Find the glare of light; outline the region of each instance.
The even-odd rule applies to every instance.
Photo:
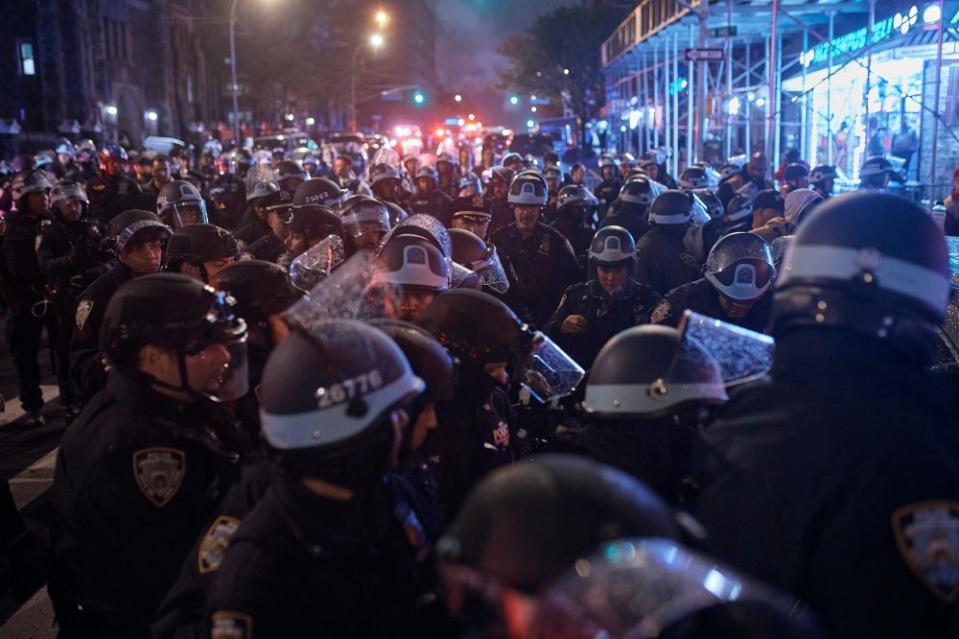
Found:
[[[534,128],[535,124],[534,120],[530,119],[531,120],[527,120],[526,124],[527,128]]]
[[[286,114],[285,117],[286,121],[292,122],[295,118],[294,114]]]
[[[637,128],[641,115],[640,111],[636,110],[631,110],[628,115],[629,125],[629,129],[633,130]]]
[[[116,116],[118,114],[118,110],[116,106],[114,105],[107,105],[104,109],[105,113],[112,116]]]
[[[468,120],[473,121],[475,120],[475,114],[471,113],[469,113],[467,117]]]
[[[764,98],[760,97],[755,100],[755,103],[756,107],[760,108],[764,108],[766,104],[766,100]]]
[[[623,124],[620,128],[620,131],[625,133],[627,131],[627,127],[624,125]]]
[[[462,126],[461,127],[465,125],[465,121],[463,118],[459,118],[457,121],[458,126]]]
[[[435,135],[438,137],[442,137],[446,134],[445,133],[444,129],[440,128],[436,128]]]
[[[307,117],[305,120],[305,124],[308,126],[313,126],[315,123],[315,118],[311,116],[312,117]]]
[[[714,568],[708,571],[702,582],[703,587],[710,592],[718,596],[723,596],[730,584],[728,578],[719,571]]]
[[[149,110],[145,112],[145,117],[149,120],[154,122],[158,120],[158,113],[153,110]]]
[[[568,68],[564,68],[563,70],[563,74],[565,75],[569,75],[570,74],[570,70]]]
[[[379,33],[375,33],[370,36],[370,41],[369,39],[370,45],[374,48],[378,48],[383,45],[384,41],[383,36]]]
[[[397,137],[404,138],[411,136],[411,128],[407,126],[395,126],[395,133]]]
[[[924,24],[933,24],[938,23],[941,19],[941,10],[939,4],[934,3],[929,5],[923,10],[922,19]]]
[[[461,102],[462,100],[462,95],[458,94],[454,95],[454,101],[457,102]]]
[[[738,96],[734,96],[728,101],[727,106],[727,111],[729,114],[734,116],[739,114],[741,107],[741,101]]]
[[[680,80],[680,85],[679,85],[681,90],[686,88],[688,85],[688,81],[684,78]]]
[[[809,50],[802,53],[800,57],[800,61],[804,67],[809,67],[812,63],[815,57],[815,50]]]
[[[509,99],[510,104],[515,105],[517,105],[520,99],[516,96],[511,96]]]
[[[530,111],[534,113],[537,112],[537,107],[535,106],[531,106],[530,109]]]
[[[421,93],[416,93],[413,98],[415,103],[418,104],[423,104],[425,101],[425,96]]]
[[[753,101],[755,100],[755,96],[756,97],[754,92],[751,91],[747,93],[747,99],[752,102]]]
[[[385,25],[389,20],[389,16],[384,10],[380,10],[375,13],[374,18],[375,22],[381,27]]]

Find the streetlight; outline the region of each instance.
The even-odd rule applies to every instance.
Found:
[[[380,10],[375,13],[374,18],[375,21],[380,28],[384,27],[389,20],[389,16],[384,10]]]
[[[363,47],[362,40],[353,51],[350,78],[350,128],[351,132],[356,132],[357,128],[356,103],[356,73],[359,55]],[[384,39],[381,33],[375,33],[370,36],[368,43],[373,49],[377,49],[384,44]],[[379,21],[379,13],[383,12],[378,12],[377,17],[377,21]]]
[[[454,101],[458,103],[462,101],[462,96],[461,94],[457,94],[455,95],[454,96]]]

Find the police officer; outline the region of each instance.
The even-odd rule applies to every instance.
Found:
[[[769,293],[776,278],[776,271],[769,245],[761,238],[751,233],[738,232],[725,235],[713,247],[706,261],[703,278],[681,286],[667,293],[651,313],[650,322],[678,326],[686,309],[758,332],[765,332],[768,326],[772,303]]]
[[[401,233],[390,237],[376,257],[374,284],[383,287],[384,310],[386,318],[418,323],[423,312],[432,302],[436,296],[449,288],[450,280],[450,265],[440,250],[427,240],[418,236]]]
[[[865,160],[861,168],[859,173],[861,181],[860,189],[865,190],[875,190],[882,191],[887,190],[890,181],[898,177],[893,168],[891,162],[882,156],[874,156]]]
[[[435,168],[428,166],[424,166],[419,168],[416,174],[416,193],[410,197],[408,204],[412,214],[421,213],[431,215],[439,219],[442,217],[451,201],[452,197],[438,189],[438,175]]]
[[[513,220],[513,214],[508,199],[510,185],[514,176],[513,170],[502,166],[491,168],[489,188],[484,195],[484,206],[491,214],[490,232],[494,232],[510,224]]]
[[[587,188],[580,186],[567,186],[561,188],[553,200],[554,214],[550,226],[560,232],[570,243],[581,266],[585,266],[585,257],[595,232],[594,219],[598,205],[598,200]]]
[[[603,156],[600,161],[599,167],[602,180],[594,189],[593,191],[599,203],[598,212],[600,219],[604,218],[610,206],[615,200],[619,193],[622,186],[617,166],[615,160],[611,157],[607,156]]]
[[[529,637],[536,610],[536,594],[580,559],[605,543],[620,537],[651,537],[676,540],[679,532],[667,507],[644,484],[614,469],[580,457],[565,455],[545,455],[495,471],[477,486],[437,548],[450,607],[466,626],[467,636]],[[560,630],[551,636],[565,636]],[[589,567],[580,563],[581,572]]]
[[[492,215],[483,207],[470,206],[452,212],[449,224],[449,229],[462,229],[470,232],[474,234],[485,241],[488,239],[490,226],[492,221]]]
[[[237,241],[229,231],[213,224],[191,224],[176,230],[167,245],[165,270],[175,273],[181,273],[197,279],[208,284],[217,273],[238,260],[240,251]]]
[[[637,269],[636,280],[652,288],[662,295],[679,286],[699,278],[697,259],[688,253],[684,243],[684,237],[692,220],[692,196],[680,190],[668,190],[656,197],[651,204],[649,215],[650,229],[637,242]]]
[[[830,198],[799,228],[775,290],[772,327],[776,348],[770,377],[740,389],[705,435],[715,462],[701,464],[701,478],[708,484],[696,511],[709,530],[715,555],[798,596],[814,610],[831,637],[949,637],[959,625],[959,611],[950,598],[959,586],[959,542],[954,532],[959,516],[959,443],[947,402],[925,372],[937,344],[936,330],[943,320],[950,289],[948,255],[941,231],[923,208],[890,194],[860,192]]]
[[[286,250],[284,257],[281,261],[289,263],[303,253],[331,235],[341,235],[343,231],[343,224],[341,218],[332,210],[325,206],[314,204],[310,204],[291,208],[286,225],[286,236],[284,243]]]
[[[318,204],[335,209],[350,196],[350,192],[340,187],[331,179],[321,177],[308,179],[295,189],[292,195],[291,204],[297,206],[308,204]]]
[[[83,415],[73,423],[61,443],[51,492],[55,517],[52,529],[54,564],[49,590],[63,637],[149,637],[148,621],[177,573],[180,564],[218,502],[238,473],[238,461],[250,446],[236,424],[211,398],[225,388],[233,362],[243,359],[245,324],[233,315],[225,296],[192,278],[177,274],[161,273],[134,279],[119,289],[104,314],[101,345],[110,362],[109,382]]]
[[[651,186],[647,177],[635,175],[626,180],[620,191],[616,204],[604,218],[599,223],[600,228],[612,225],[626,228],[636,241],[645,234],[649,227],[647,218],[649,207],[652,201]]]
[[[165,155],[161,154],[153,157],[152,162],[149,163],[150,169],[149,180],[146,181],[142,187],[142,193],[139,204],[139,208],[151,211],[156,210],[156,201],[161,189],[172,181],[170,159]]]
[[[364,181],[357,176],[353,169],[353,160],[347,155],[337,157],[334,163],[334,174],[333,178],[340,187],[345,190],[354,195],[372,195],[369,187]]]
[[[381,202],[371,197],[361,196],[355,196],[345,203],[339,211],[342,220],[344,237],[347,257],[360,250],[373,250],[377,248],[384,237],[391,229],[390,214],[389,209]]]
[[[267,492],[234,535],[206,596],[212,637],[290,636],[309,628],[321,628],[332,636],[416,636],[432,626],[429,605],[436,587],[428,564],[436,530],[427,506],[409,482],[390,472],[396,468],[402,433],[409,420],[405,409],[425,387],[394,342],[379,330],[354,321],[333,320],[290,335],[272,353],[264,375],[261,395],[263,433],[284,472],[273,475]]]
[[[167,225],[175,230],[190,224],[205,224],[209,222],[205,199],[197,187],[186,180],[177,179],[167,184],[160,190],[156,203],[156,213]]]
[[[548,201],[543,213],[544,221],[550,224],[554,223],[557,218],[557,199],[559,191],[563,185],[563,174],[561,170],[558,166],[548,166],[543,169],[542,174],[547,184]]]
[[[263,205],[263,200],[267,195],[280,191],[279,187],[275,182],[267,181],[261,181],[256,183],[247,196],[247,206],[235,233],[236,239],[248,246],[271,233],[266,209]]]
[[[79,413],[70,378],[70,349],[77,298],[82,291],[106,271],[108,262],[113,259],[113,252],[108,250],[100,229],[88,219],[89,201],[82,185],[76,182],[62,182],[51,190],[51,206],[57,219],[45,229],[37,253],[39,266],[46,279],[46,290],[49,304],[46,314],[48,333],[55,351],[56,369],[61,401],[67,408],[68,419]]]
[[[809,187],[809,181],[810,173],[808,167],[804,164],[796,162],[786,166],[783,172],[783,182],[781,186],[781,191],[784,197],[789,193],[797,189]]]
[[[6,230],[3,236],[5,295],[12,311],[5,324],[6,336],[16,369],[20,401],[26,416],[26,425],[41,425],[45,422],[41,412],[44,403],[40,386],[41,374],[38,360],[44,323],[43,314],[44,305],[42,296],[44,277],[37,259],[37,251],[43,231],[54,221],[48,210],[51,184],[42,170],[29,170],[16,175],[12,189],[17,211],[6,216]]]
[[[236,230],[241,219],[247,202],[245,181],[229,170],[229,163],[225,155],[221,155],[217,164],[217,174],[209,187],[209,195],[215,207],[214,218],[218,225],[229,230]]]
[[[599,351],[610,338],[629,327],[646,323],[649,314],[659,301],[659,295],[650,288],[635,281],[636,245],[628,231],[622,227],[605,226],[596,233],[589,248],[589,280],[571,286],[564,292],[562,300],[544,330],[551,337],[584,368],[589,368]]]
[[[516,278],[511,269],[504,265],[500,259],[494,245],[490,242],[486,242],[475,234],[463,228],[450,228],[449,233],[452,245],[452,251],[451,258],[455,263],[463,266],[480,278],[483,290],[493,295],[502,295],[506,293]]]
[[[138,184],[132,179],[123,174],[123,165],[128,159],[126,149],[115,143],[106,143],[98,153],[100,172],[87,180],[86,189],[91,201],[91,217],[100,224],[106,224],[116,216],[127,210],[138,208],[141,203],[141,192]]]
[[[388,164],[380,163],[372,166],[370,172],[370,186],[373,196],[384,202],[391,202],[402,207],[404,202],[410,195],[402,188],[402,177],[399,171]]]
[[[491,295],[471,289],[453,289],[438,296],[421,316],[420,325],[432,334],[460,363],[454,399],[440,404],[437,412],[441,423],[451,425],[436,432],[430,448],[424,450],[424,455],[434,458],[439,484],[439,500],[443,517],[449,520],[459,508],[465,495],[476,482],[492,469],[513,462],[524,449],[518,433],[519,426],[505,390],[510,380],[509,372],[524,362],[530,350],[533,335],[510,308]]]
[[[510,298],[532,326],[543,326],[557,306],[564,290],[582,277],[573,248],[563,235],[539,221],[540,214],[546,203],[546,183],[536,172],[526,171],[513,178],[509,193],[509,203],[513,208],[514,222],[494,233],[493,240],[501,256],[509,260],[519,279],[517,286],[510,289]]]
[[[690,190],[705,189],[709,187],[709,180],[704,167],[700,165],[693,165],[684,169],[679,179],[679,185],[680,189],[689,191]]]
[[[304,182],[311,178],[307,171],[294,161],[290,160],[283,160],[273,168],[276,180],[282,190],[293,192]]]
[[[814,168],[810,174],[810,187],[817,191],[825,200],[832,196],[835,182],[838,175],[835,167],[830,165],[821,165]]]
[[[736,232],[747,232],[752,229],[753,217],[753,201],[745,194],[735,194],[729,201],[725,208],[721,217],[711,219],[703,225],[702,234],[703,253],[707,256],[717,241],[724,235]]]
[[[74,319],[75,325],[70,348],[70,366],[72,382],[79,402],[84,403],[105,385],[106,377],[99,337],[101,323],[109,301],[120,286],[137,276],[154,273],[160,270],[164,260],[164,250],[172,232],[154,213],[134,210],[123,213],[119,219],[110,224],[119,230],[116,241],[117,262],[110,269],[97,279],[78,296]]]
[[[437,180],[437,190],[443,192],[451,198],[457,197],[459,192],[459,173],[455,158],[445,152],[438,157],[436,162]]]
[[[623,331],[611,339],[598,354],[588,376],[583,407],[587,425],[583,440],[587,451],[596,460],[620,469],[643,481],[665,500],[673,504],[682,503],[690,488],[691,455],[703,429],[719,407],[728,399],[719,365],[705,347],[697,340],[668,327],[640,326]]]
[[[290,212],[293,207],[293,193],[283,190],[279,190],[263,196],[258,203],[265,213],[267,226],[271,230],[246,247],[246,252],[255,258],[273,262],[277,262],[285,251],[284,242],[288,233],[287,223],[290,218]]]

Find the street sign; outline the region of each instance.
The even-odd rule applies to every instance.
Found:
[[[733,25],[715,28],[709,30],[709,37],[714,38],[722,38],[736,36],[737,34],[737,27]]]
[[[724,50],[719,48],[687,48],[685,51],[685,59],[689,61],[720,61],[724,59],[725,55]]]

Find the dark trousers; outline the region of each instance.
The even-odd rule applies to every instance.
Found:
[[[7,319],[5,332],[17,372],[20,402],[25,411],[39,411],[44,404],[40,387],[41,375],[39,356],[44,320],[33,315],[29,306],[11,312]]]
[[[74,402],[70,373],[70,347],[74,324],[74,300],[70,298],[50,305],[45,319],[50,347],[54,355],[56,376],[60,393],[60,402],[66,405]]]

